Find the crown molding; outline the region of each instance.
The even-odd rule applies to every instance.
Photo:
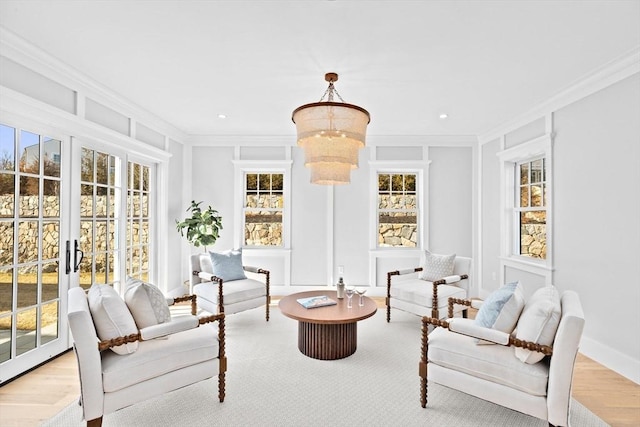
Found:
[[[188,138],[188,134],[140,106],[128,100],[123,96],[96,81],[74,68],[1,26],[0,27],[0,49],[1,55],[74,91],[80,96],[88,97],[123,114],[131,119],[144,125],[182,144]]]
[[[572,84],[549,99],[526,112],[496,127],[478,135],[480,146],[546,115],[547,115],[633,75],[640,72],[640,45],[625,54],[598,68]]]

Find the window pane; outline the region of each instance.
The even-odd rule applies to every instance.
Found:
[[[14,256],[14,221],[0,221],[0,265],[8,265],[13,264]]]
[[[251,192],[253,192],[258,189],[257,188],[257,175],[255,174],[247,174],[246,177],[246,186],[247,190],[254,190]]]
[[[44,302],[56,299],[58,298],[58,262],[49,262],[47,263],[43,263],[42,268],[42,292],[41,301]]]
[[[83,261],[80,265],[79,272],[80,273],[79,278],[79,286],[86,290],[90,288],[93,282],[92,273],[93,258],[90,251],[85,253]]]
[[[258,188],[261,192],[264,191],[270,190],[270,175],[268,174],[260,174],[259,177],[259,186]]]
[[[14,185],[15,181],[15,176],[12,174],[0,173],[0,217],[14,217],[15,197],[15,189]]]
[[[520,254],[522,255],[540,259],[546,259],[546,211],[535,211],[531,212],[520,212]]]
[[[542,182],[543,173],[542,168],[543,163],[542,159],[539,159],[532,162],[531,163],[531,183],[538,183]]]
[[[378,244],[382,247],[416,247],[417,243],[417,218],[415,213],[401,212],[394,213],[379,213]]]
[[[33,261],[37,261],[39,248],[38,243],[38,221],[20,221],[18,227],[18,237],[19,241],[18,248],[18,262],[23,263]]]
[[[393,176],[392,174],[392,181],[391,179],[392,186],[391,190],[394,192],[400,192],[404,190],[404,184],[403,175],[398,174],[394,174]]]
[[[5,125],[0,125],[0,170],[13,171],[15,170],[15,129]]]
[[[272,190],[275,191],[283,191],[283,174],[272,174]]]
[[[44,175],[52,177],[60,177],[61,146],[61,141],[48,137],[44,137]]]
[[[42,229],[42,259],[44,260],[57,258],[59,255],[59,232],[60,228],[59,221],[49,221],[43,222]]]
[[[416,175],[414,174],[409,174],[405,175],[405,190],[411,192],[415,192],[416,190]]]
[[[529,183],[529,163],[525,163],[520,165],[520,185],[524,185]]]
[[[0,271],[0,291],[2,298],[0,298],[0,314],[4,314],[12,312],[13,290],[13,268],[2,268]],[[0,331],[2,328],[0,326]]]
[[[265,212],[259,213],[247,213],[245,216],[245,244],[251,246],[282,246],[282,212],[271,213]]]
[[[20,208],[19,215],[22,217],[38,217],[39,213],[39,179],[34,177],[20,176]]]
[[[0,340],[0,363],[4,362],[10,359],[11,357],[12,329],[12,319],[11,315],[7,316],[0,317],[0,332],[5,339]]]
[[[386,192],[390,190],[390,176],[385,174],[380,174],[378,177],[378,185],[379,191],[384,191]]]
[[[40,170],[39,136],[36,134],[22,130],[20,134],[21,136],[19,153],[20,159],[20,165],[19,169],[21,172],[39,174]]]
[[[17,309],[28,307],[37,304],[37,298],[38,285],[37,276],[37,264],[23,266],[18,268],[17,305]]]
[[[529,187],[527,186],[523,186],[521,187],[520,188],[520,207],[528,207],[529,205]]]
[[[53,340],[58,337],[58,301],[53,301],[42,306],[41,325],[41,344],[44,344]]]
[[[108,184],[108,177],[109,173],[108,162],[108,155],[104,153],[99,153],[99,151],[96,155],[96,166],[95,164],[96,172],[96,183],[106,185]]]
[[[36,307],[17,313],[17,325],[16,353],[18,356],[31,350],[36,347],[36,335],[35,331],[37,330],[37,312]]]
[[[45,179],[43,182],[44,183],[43,194],[43,217],[60,217],[60,181],[48,180]]]
[[[94,182],[94,151],[82,147],[81,172],[81,180],[87,182]]]
[[[538,185],[532,185],[531,188],[531,206],[534,207],[539,207],[543,206],[542,199],[543,196],[542,187]]]
[[[144,191],[148,191],[149,189],[149,168],[145,166],[141,166],[142,168],[142,190]]]

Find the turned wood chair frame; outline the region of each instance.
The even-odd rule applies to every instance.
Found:
[[[217,282],[218,288],[218,313],[224,313],[224,309],[223,288],[224,280],[212,274],[200,271],[194,270],[192,274],[208,281]],[[270,317],[270,308],[269,308],[271,300],[270,291],[270,271],[260,268],[249,266],[243,266],[244,270],[252,273],[265,275],[266,304],[265,315],[266,321],[269,321]]]
[[[386,321],[390,323],[391,307],[391,280],[393,276],[398,276],[407,274],[411,274],[423,271],[423,267],[418,267],[414,268],[392,271],[387,273],[387,293],[385,301],[386,305]],[[433,291],[432,302],[432,312],[431,317],[437,319],[439,318],[438,300],[438,286],[443,285],[448,283],[447,280],[443,278],[432,282]],[[449,317],[453,317],[453,306],[449,305]],[[468,279],[468,274],[463,274],[459,276],[461,280]],[[462,315],[465,319],[467,316],[467,309],[463,309]],[[461,299],[455,299],[458,301],[465,301]]]
[[[448,321],[426,316],[422,318],[421,352],[419,365],[420,387],[420,400],[422,408],[426,408],[427,402],[428,341],[429,325],[436,327],[443,327],[454,333],[461,333],[456,331],[451,331]],[[552,356],[554,347],[518,339],[509,335],[509,342],[505,346],[510,346],[524,348],[533,351],[539,352],[547,356]],[[468,299],[464,299],[448,298],[448,308],[449,316],[453,318],[453,308],[454,304],[460,304],[469,307],[472,305],[472,301]]]
[[[198,326],[208,323],[218,321],[219,325],[218,333],[219,347],[218,397],[220,402],[224,402],[225,394],[225,382],[227,366],[227,360],[225,350],[225,317],[224,313],[220,313],[214,315],[198,318]],[[98,350],[101,351],[124,344],[143,340],[139,331],[137,334],[132,334],[98,342]],[[196,295],[186,295],[181,297],[173,298],[173,303],[169,304],[170,305],[181,302],[191,301],[191,314],[195,317],[197,310]],[[87,421],[87,427],[100,427],[102,424],[102,415],[101,417]]]

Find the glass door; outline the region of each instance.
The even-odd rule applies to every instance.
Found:
[[[68,142],[63,143],[62,139],[0,123],[0,384],[67,349],[68,345],[66,315],[66,291],[68,287],[68,278],[65,273],[65,251],[60,249],[68,226],[64,219],[65,205],[62,197],[67,188],[61,169],[67,165]]]

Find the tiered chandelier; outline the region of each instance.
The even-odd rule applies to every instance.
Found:
[[[358,106],[346,103],[335,89],[334,84],[338,79],[338,75],[334,73],[327,73],[324,78],[330,84],[319,102],[302,105],[293,111],[292,118],[297,130],[297,144],[305,150],[305,166],[311,169],[311,183],[324,185],[349,184],[351,169],[358,168],[358,150],[365,145],[366,128],[370,120],[370,115],[366,110]],[[334,102],[334,95],[338,97],[341,102]]]

